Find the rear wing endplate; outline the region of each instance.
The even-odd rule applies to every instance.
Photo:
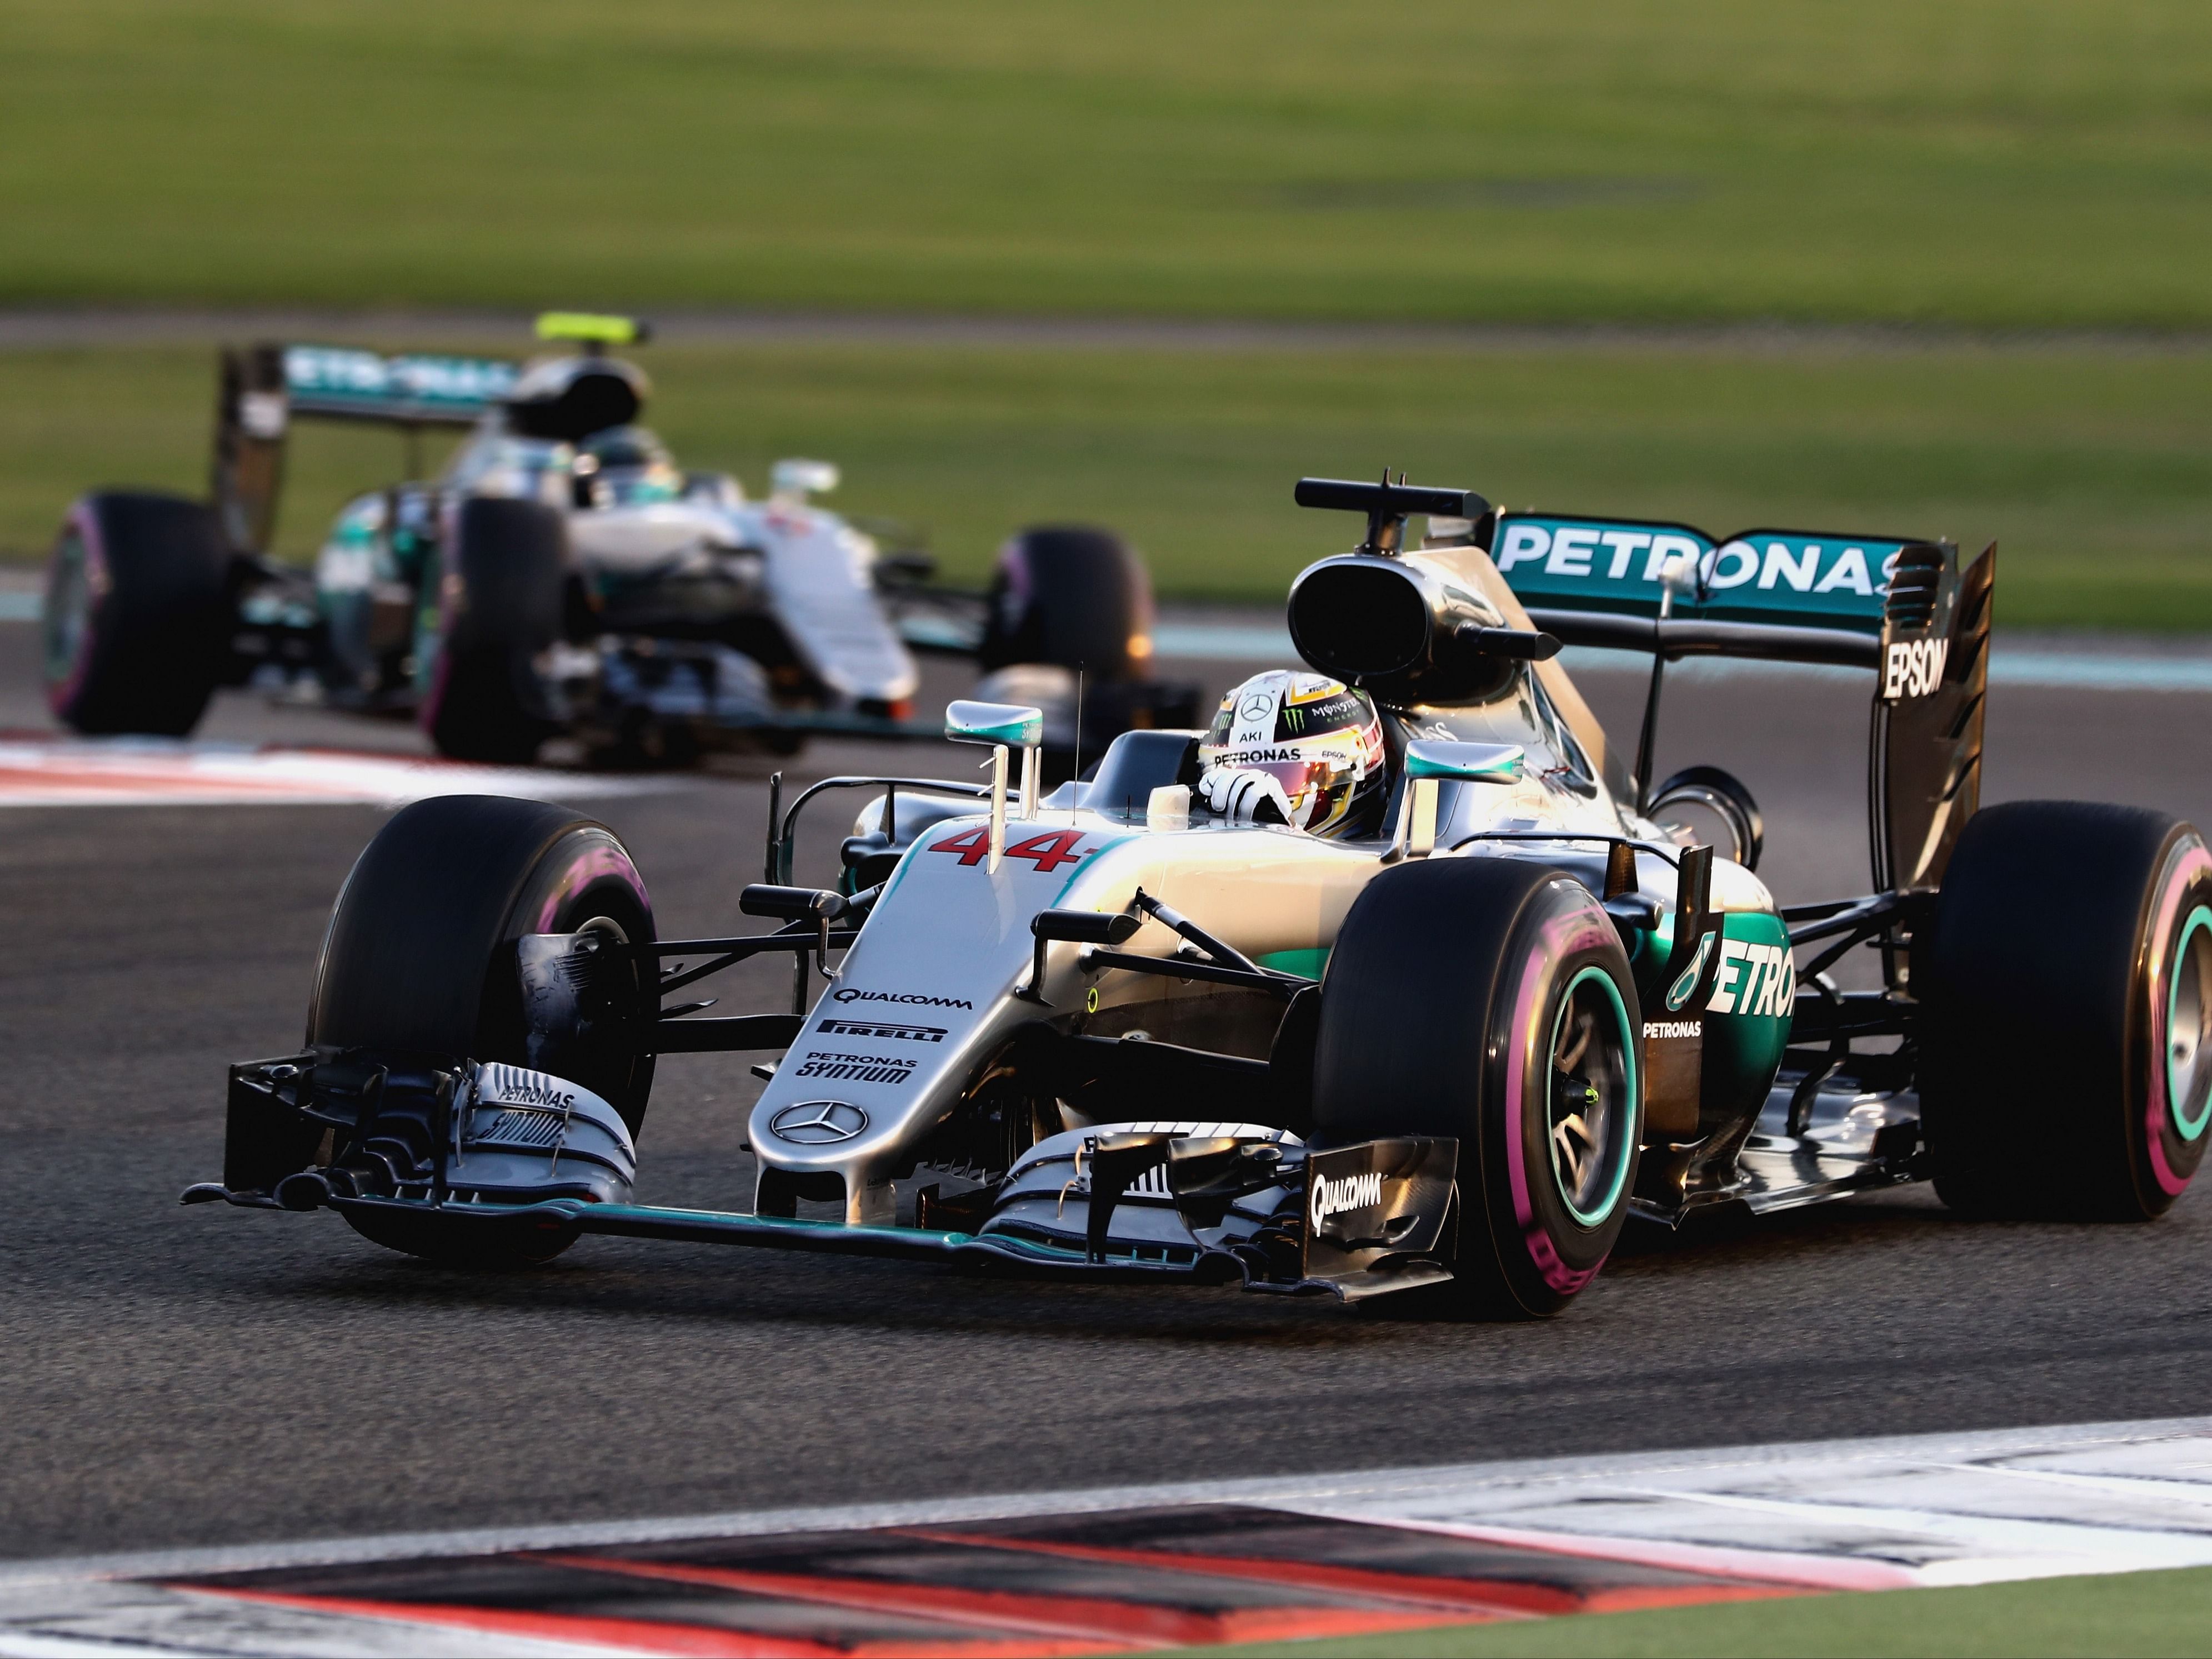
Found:
[[[383,355],[362,349],[310,344],[264,343],[222,353],[212,489],[215,504],[233,548],[249,554],[266,550],[273,527],[286,438],[295,416],[376,422],[412,429],[429,425],[472,425],[509,394],[519,374],[518,365],[506,360],[422,354]]]

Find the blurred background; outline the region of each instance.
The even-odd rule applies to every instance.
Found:
[[[216,340],[261,335],[521,353],[530,313],[553,306],[639,311],[659,323],[653,421],[690,465],[731,467],[756,487],[775,455],[819,453],[844,467],[840,509],[925,525],[950,577],[978,576],[1006,531],[1036,518],[1100,520],[1134,538],[1165,597],[1270,602],[1336,532],[1291,507],[1293,477],[1395,468],[1515,505],[1686,519],[1717,532],[1775,522],[2002,542],[2000,625],[2212,628],[2212,9],[2188,2],[1589,0],[1571,7],[1395,3],[815,0],[803,5],[562,0],[8,0],[0,97],[0,558],[37,561],[69,499],[99,482],[203,487]],[[343,496],[395,471],[388,433],[313,428],[295,441],[278,549],[303,559]]]

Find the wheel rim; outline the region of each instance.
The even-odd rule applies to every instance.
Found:
[[[2201,905],[2193,909],[2183,925],[2169,981],[2166,1024],[2166,1050],[2165,1056],[2167,1104],[2175,1128],[2186,1143],[2198,1140],[2212,1121],[2212,910]]]
[[[1626,1006],[1610,975],[1597,967],[1585,967],[1570,981],[1553,1024],[1547,1070],[1547,1146],[1556,1187],[1565,1208],[1577,1224],[1589,1229],[1601,1225],[1616,1206],[1626,1179],[1636,1102],[1635,1053]]]
[[[65,535],[55,551],[42,609],[46,681],[51,687],[67,687],[76,677],[88,633],[92,593],[82,536],[73,532]]]

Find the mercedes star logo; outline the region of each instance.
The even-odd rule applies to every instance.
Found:
[[[838,1101],[817,1101],[799,1103],[782,1109],[770,1119],[769,1130],[780,1139],[799,1145],[828,1145],[849,1140],[865,1131],[869,1121],[866,1112],[855,1105]]]

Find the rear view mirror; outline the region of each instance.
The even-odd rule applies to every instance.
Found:
[[[1024,818],[1033,818],[1037,810],[1039,777],[1038,750],[1042,737],[1042,712],[1036,707],[957,700],[947,706],[945,732],[948,740],[993,745],[988,871],[995,876],[1003,854],[1006,812],[1008,748],[1019,747],[1023,751],[1020,811]]]
[[[832,463],[793,457],[777,461],[771,471],[771,490],[773,497],[781,501],[804,503],[810,495],[836,490],[840,481],[839,469]]]
[[[1524,751],[1519,744],[1463,743],[1423,739],[1407,744],[1405,764],[1407,778],[1509,784],[1519,781],[1524,770]]]
[[[1463,743],[1423,739],[1407,744],[1404,766],[1407,786],[1401,811],[1396,841],[1387,858],[1427,856],[1435,844],[1441,782],[1450,781],[1510,785],[1519,781],[1524,775],[1524,751],[1519,744]]]
[[[1027,749],[1042,744],[1043,714],[1037,708],[959,700],[947,705],[945,733],[949,741],[1000,745]]]

